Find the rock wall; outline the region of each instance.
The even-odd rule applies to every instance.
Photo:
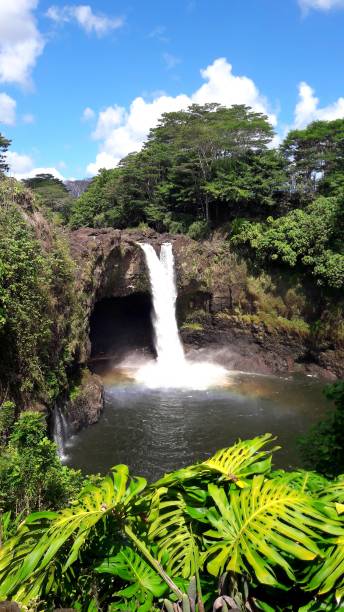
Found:
[[[234,368],[260,372],[277,372],[300,370],[316,374],[328,379],[344,376],[344,348],[328,340],[318,343],[312,335],[307,319],[315,318],[316,299],[306,299],[293,277],[274,283],[263,276],[258,280],[249,275],[245,261],[238,260],[230,250],[228,243],[221,239],[202,243],[196,242],[185,236],[158,234],[151,230],[126,230],[82,228],[71,233],[71,253],[77,265],[77,282],[81,297],[84,316],[82,339],[80,345],[80,363],[86,364],[90,354],[89,329],[90,316],[95,303],[105,297],[119,297],[138,292],[149,292],[149,281],[143,254],[137,242],[150,242],[157,250],[164,241],[172,242],[175,256],[178,291],[178,313],[182,336],[189,349],[211,347],[227,349],[228,357]]]

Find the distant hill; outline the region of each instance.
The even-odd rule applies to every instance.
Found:
[[[79,180],[68,180],[64,182],[64,184],[66,188],[71,195],[76,198],[80,196],[84,191],[86,191],[92,179],[81,179]]]

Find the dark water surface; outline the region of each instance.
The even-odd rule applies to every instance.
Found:
[[[204,391],[176,390],[151,390],[127,381],[106,384],[106,406],[100,421],[72,438],[67,447],[67,463],[76,468],[81,468],[85,473],[106,472],[110,467],[119,463],[127,463],[133,474],[143,475],[150,480],[158,478],[164,473],[203,459],[218,449],[232,444],[238,437],[247,438],[268,432],[278,436],[278,442],[283,448],[275,454],[274,464],[278,467],[300,467],[301,461],[297,451],[296,438],[324,415],[329,404],[322,394],[323,383],[315,379],[306,377],[279,377],[237,373],[229,378],[229,387]]]

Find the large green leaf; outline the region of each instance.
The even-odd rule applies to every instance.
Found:
[[[305,561],[311,561],[322,554],[318,544],[321,535],[325,532],[336,535],[341,533],[338,524],[319,512],[314,506],[313,499],[302,491],[291,487],[288,479],[265,480],[263,476],[255,476],[250,487],[230,490],[228,499],[224,489],[210,484],[209,491],[217,507],[209,510],[208,517],[213,528],[204,534],[210,540],[207,555],[210,560],[207,566],[210,573],[216,576],[222,574],[225,569],[240,573],[247,572],[254,575],[260,582],[275,586],[281,586],[276,578],[275,569],[279,565],[291,580],[296,579],[290,562],[293,558]]]
[[[344,503],[344,477],[341,476],[322,490],[322,499],[326,506],[327,513],[332,515],[337,515],[339,524],[342,526],[342,533],[332,541],[330,546],[325,551],[325,558],[323,563],[319,569],[311,567],[307,575],[307,579],[306,590],[318,590],[320,594],[327,593],[335,588],[337,600],[339,600],[344,597]],[[331,510],[332,505],[332,513],[328,512]]]
[[[147,608],[141,608],[142,604],[152,603],[153,597],[161,597],[167,589],[167,585],[155,570],[130,547],[123,547],[117,555],[104,560],[95,570],[100,573],[109,573],[118,576],[128,585],[115,593],[116,597],[131,599],[135,601],[141,606],[136,609],[143,610]]]
[[[8,541],[0,551],[0,597],[14,596],[22,604],[29,602],[33,591],[39,595],[44,586],[45,593],[52,587],[51,582],[46,581],[50,568],[58,561],[65,573],[78,557],[80,550],[87,540],[92,529],[109,514],[121,518],[127,514],[136,497],[146,487],[146,482],[143,478],[129,479],[128,466],[120,465],[112,469],[112,475],[102,479],[100,485],[88,484],[81,493],[77,501],[67,508],[57,512],[33,513],[23,522],[16,536]]]
[[[167,488],[162,488],[157,490],[153,497],[151,511],[149,518],[151,522],[148,535],[150,539],[156,543],[158,547],[158,558],[173,576],[181,576],[185,579],[195,575],[199,561],[198,540],[193,534],[191,528],[191,522],[186,511],[186,504],[182,495],[178,492],[175,499],[170,499]]]
[[[271,453],[280,447],[275,447],[269,450],[260,450],[269,443],[273,442],[274,438],[271,434],[266,434],[250,440],[239,441],[231,447],[220,450],[210,458],[203,462],[174,472],[165,476],[154,484],[156,487],[169,486],[203,475],[212,474],[218,475],[221,480],[230,480],[236,482],[239,486],[246,484],[241,480],[256,474],[267,474],[271,469]]]
[[[229,448],[220,450],[212,457],[201,464],[201,465],[221,474],[224,479],[232,480],[240,485],[240,480],[250,476],[260,474],[265,474],[271,470],[271,453],[280,447],[275,447],[269,451],[260,449],[267,444],[272,442],[275,438],[270,434],[266,434],[250,440],[240,441]]]

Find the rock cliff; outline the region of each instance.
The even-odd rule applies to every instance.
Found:
[[[180,235],[158,234],[151,230],[126,230],[82,228],[71,233],[70,239],[72,255],[77,267],[77,282],[83,305],[83,335],[80,350],[80,363],[87,363],[90,355],[89,324],[91,313],[95,303],[107,297],[122,297],[140,292],[149,293],[149,282],[143,254],[137,243],[148,242],[158,249],[163,242],[172,241],[175,256],[178,291],[178,313],[182,336],[188,349],[199,348],[225,349],[219,358],[234,368],[260,372],[278,372],[300,370],[319,375],[329,379],[344,376],[344,353],[341,345],[328,339],[319,340],[312,333],[309,322],[316,313],[303,288],[292,286],[296,279],[272,279],[263,274],[254,276],[248,272],[246,263],[237,259],[231,252],[227,243],[221,239],[200,243]]]

